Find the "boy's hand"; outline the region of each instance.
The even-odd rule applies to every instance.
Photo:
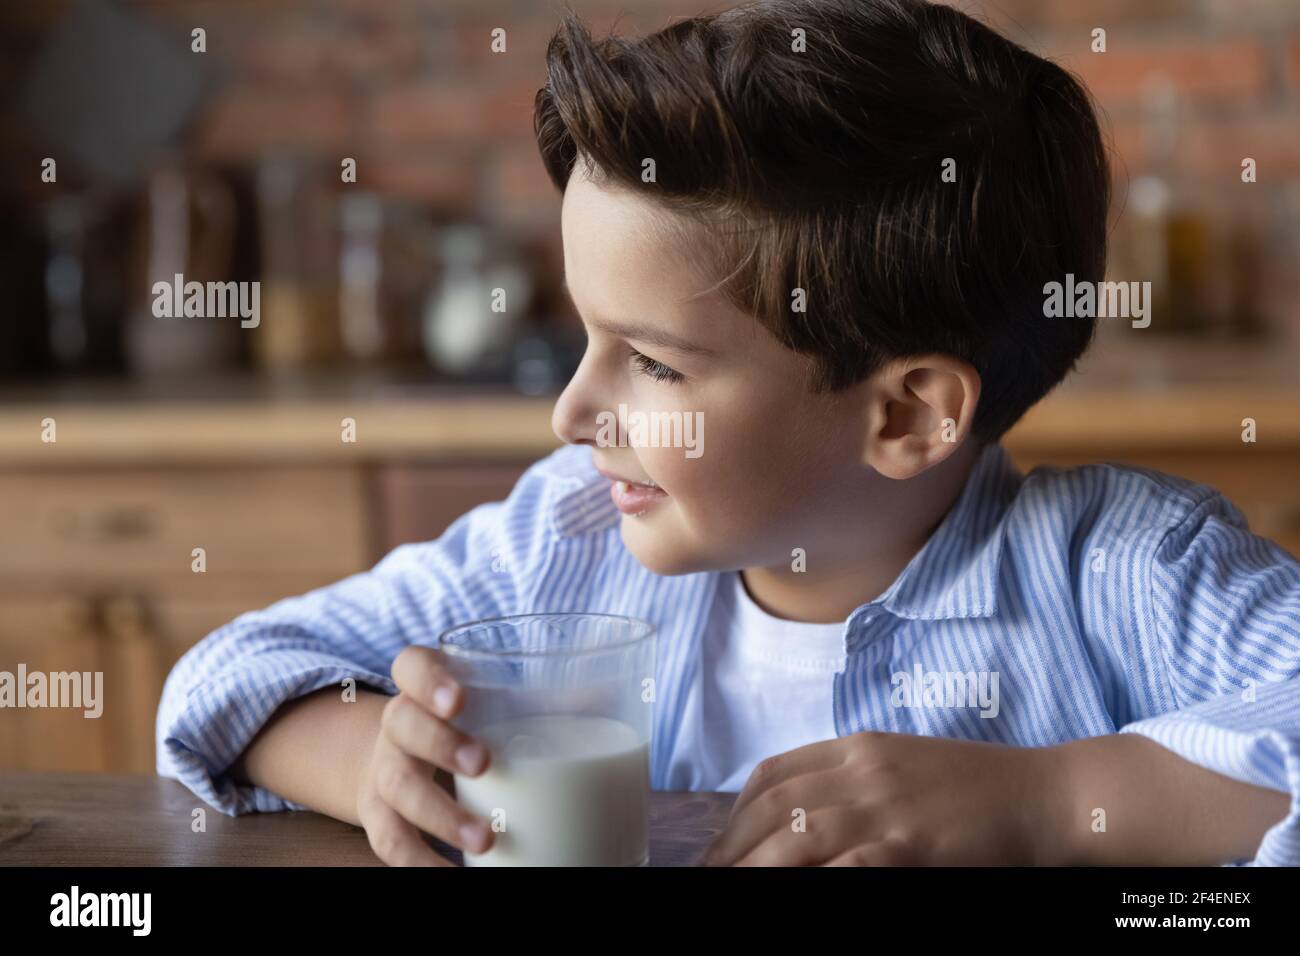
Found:
[[[420,831],[431,833],[445,842],[473,852],[484,852],[493,841],[489,822],[461,807],[450,793],[435,781],[435,774],[444,771],[474,776],[486,769],[491,756],[485,747],[447,722],[463,706],[463,693],[441,662],[441,653],[434,649],[412,645],[395,656],[391,674],[400,692],[385,705],[380,729],[358,787],[357,813],[374,853],[388,865],[454,865],[430,847]],[[466,768],[458,765],[457,750],[467,744],[478,744],[479,751]],[[435,692],[446,687],[453,693],[445,707],[435,700]],[[465,825],[478,827],[477,836],[463,832]]]
[[[1055,748],[1025,748],[982,742],[867,731],[801,747],[765,760],[756,767],[734,804],[729,822],[700,860],[701,865],[1026,865],[1052,863],[1068,806],[1060,794],[1065,785]]]

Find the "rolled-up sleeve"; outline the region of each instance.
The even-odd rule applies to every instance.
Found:
[[[229,777],[228,769],[282,704],[328,686],[343,688],[346,680],[391,695],[398,691],[390,676],[393,659],[404,646],[434,643],[442,629],[470,620],[515,612],[534,569],[545,559],[550,526],[546,521],[552,489],[541,460],[526,471],[505,501],[480,505],[459,518],[437,540],[397,546],[371,569],[240,616],[207,635],[183,655],[166,679],[156,721],[157,774],[178,780],[213,807],[230,816],[251,812],[308,809],[260,787],[241,785]]]
[[[1250,533],[1238,510],[1216,493],[1196,503],[1155,549],[1145,616],[1158,639],[1176,709],[1127,724],[1118,731],[1143,734],[1189,761],[1234,779],[1291,794],[1288,815],[1267,831],[1253,858],[1228,865],[1300,865],[1300,564],[1277,544]]]

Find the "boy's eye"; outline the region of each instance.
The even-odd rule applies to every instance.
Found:
[[[684,380],[684,376],[678,372],[658,361],[645,355],[634,349],[630,349],[630,355],[640,371],[656,381],[675,383],[679,383]]]

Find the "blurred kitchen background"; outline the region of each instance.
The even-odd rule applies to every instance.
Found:
[[[525,466],[559,444],[549,427],[550,405],[577,364],[584,337],[561,296],[560,202],[538,159],[530,120],[557,8],[535,0],[45,0],[0,6],[0,553],[0,669],[104,671],[107,707],[98,721],[73,712],[0,710],[0,767],[152,771],[153,718],[163,677],[186,648],[236,615],[365,569],[401,542],[432,539],[474,504],[503,497]],[[1300,2],[1281,0],[1004,0],[959,4],[1020,42],[1078,72],[1099,100],[1114,149],[1116,195],[1110,279],[1154,282],[1151,327],[1103,319],[1096,346],[1075,378],[1052,394],[1005,442],[1022,467],[1115,459],[1212,482],[1240,505],[1255,529],[1300,552]],[[167,320],[153,317],[151,285],[179,273],[188,281],[260,281],[260,328],[220,319]],[[644,33],[708,7],[676,0],[570,0],[596,32]],[[1244,159],[1255,160],[1258,182],[1242,182]],[[506,52],[492,52],[495,27],[506,29]],[[1105,29],[1106,52],[1091,52],[1096,27]],[[491,308],[493,288],[506,290],[506,311]],[[1242,441],[1246,418],[1257,426],[1257,441]]]

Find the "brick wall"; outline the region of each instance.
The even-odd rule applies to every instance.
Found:
[[[954,5],[983,17],[1005,34],[1077,73],[1096,97],[1114,150],[1116,236],[1122,239],[1129,184],[1145,172],[1171,169],[1182,185],[1182,201],[1208,224],[1221,257],[1248,256],[1225,281],[1252,285],[1247,292],[1259,321],[1289,336],[1300,338],[1300,75],[1300,0],[994,0]],[[1176,92],[1181,117],[1171,167],[1161,165],[1150,134],[1149,91],[1161,80]],[[1242,160],[1248,156],[1257,162],[1258,182],[1242,183]],[[1106,52],[1091,52],[1093,28],[1106,30]]]
[[[339,156],[355,156],[363,184],[422,206],[438,219],[480,218],[557,243],[559,200],[542,171],[531,132],[532,98],[543,77],[544,48],[554,24],[553,3],[519,0],[133,0],[128,6],[183,36],[194,25],[207,29],[210,58],[219,65],[219,91],[193,130],[192,147],[198,156],[235,164],[249,163],[267,148],[291,145],[336,163]],[[993,0],[957,4],[1024,44],[1078,72],[1098,97],[1114,140],[1120,187],[1153,161],[1143,127],[1143,91],[1156,74],[1165,75],[1184,103],[1186,122],[1176,157],[1197,198],[1218,223],[1239,217],[1260,237],[1270,319],[1300,329],[1292,280],[1300,262],[1300,225],[1300,0]],[[617,22],[620,31],[645,32],[679,16],[722,6],[667,0],[571,0],[571,5],[603,32]],[[12,89],[26,56],[69,3],[48,1],[10,6],[0,78]],[[34,158],[21,121],[5,123],[8,182]],[[1240,162],[1246,155],[1258,160],[1259,184],[1240,183]],[[499,25],[508,30],[508,53],[489,53],[490,30]],[[1107,52],[1089,52],[1092,28],[1107,30]]]

